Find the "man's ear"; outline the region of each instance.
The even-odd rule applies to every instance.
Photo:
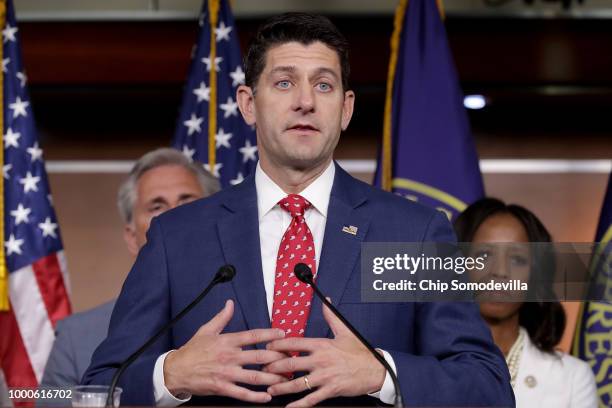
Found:
[[[342,118],[341,127],[343,131],[346,130],[351,120],[354,108],[355,95],[353,91],[349,90],[345,92],[342,113]]]
[[[132,255],[137,256],[139,249],[137,242],[135,229],[132,222],[132,224],[126,224],[124,227],[124,231],[123,236],[127,246],[128,250]]]
[[[255,119],[255,115],[254,96],[252,88],[245,85],[240,85],[237,89],[237,102],[241,113],[246,123],[251,126],[255,125],[256,121]]]

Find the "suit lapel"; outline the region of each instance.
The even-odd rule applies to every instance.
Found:
[[[369,224],[369,219],[358,214],[355,208],[362,204],[366,199],[358,189],[353,188],[355,181],[336,164],[336,173],[329,204],[323,244],[316,279],[317,285],[326,296],[330,297],[334,306],[339,303],[359,257],[362,243],[367,232]],[[322,314],[322,303],[317,298],[313,298],[311,310],[306,329],[306,337],[329,337],[330,329]],[[356,227],[356,235],[342,230],[350,229]]]
[[[248,329],[261,328],[270,328],[270,322],[267,307],[261,260],[257,199],[254,178],[252,177],[243,182],[240,186],[233,191],[223,205],[230,211],[229,215],[219,220],[217,226],[220,241],[226,262],[235,265],[237,273],[231,283],[236,294],[236,298],[244,317]],[[263,344],[256,347],[262,348]]]

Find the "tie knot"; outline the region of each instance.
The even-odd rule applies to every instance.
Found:
[[[279,201],[280,207],[289,212],[292,217],[296,217],[303,216],[306,210],[311,207],[311,203],[301,196],[296,194],[291,194]]]

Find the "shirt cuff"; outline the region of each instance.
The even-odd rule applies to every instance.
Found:
[[[171,394],[165,385],[163,367],[167,355],[176,350],[170,350],[157,358],[154,368],[153,375],[153,385],[155,401],[156,406],[175,407],[190,400],[192,396],[189,394],[182,394],[178,398]]]
[[[368,394],[370,396],[378,399],[382,402],[386,404],[394,404],[395,400],[395,388],[391,376],[388,371],[386,371],[385,378],[382,387],[379,391],[374,393]],[[387,352],[380,349],[376,350],[382,352],[384,358],[391,368],[397,377],[397,370],[393,359],[391,355]]]

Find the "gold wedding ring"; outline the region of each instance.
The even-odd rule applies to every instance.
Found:
[[[307,389],[309,390],[313,390],[312,389],[311,387],[308,379],[307,376],[304,376],[303,378]]]

